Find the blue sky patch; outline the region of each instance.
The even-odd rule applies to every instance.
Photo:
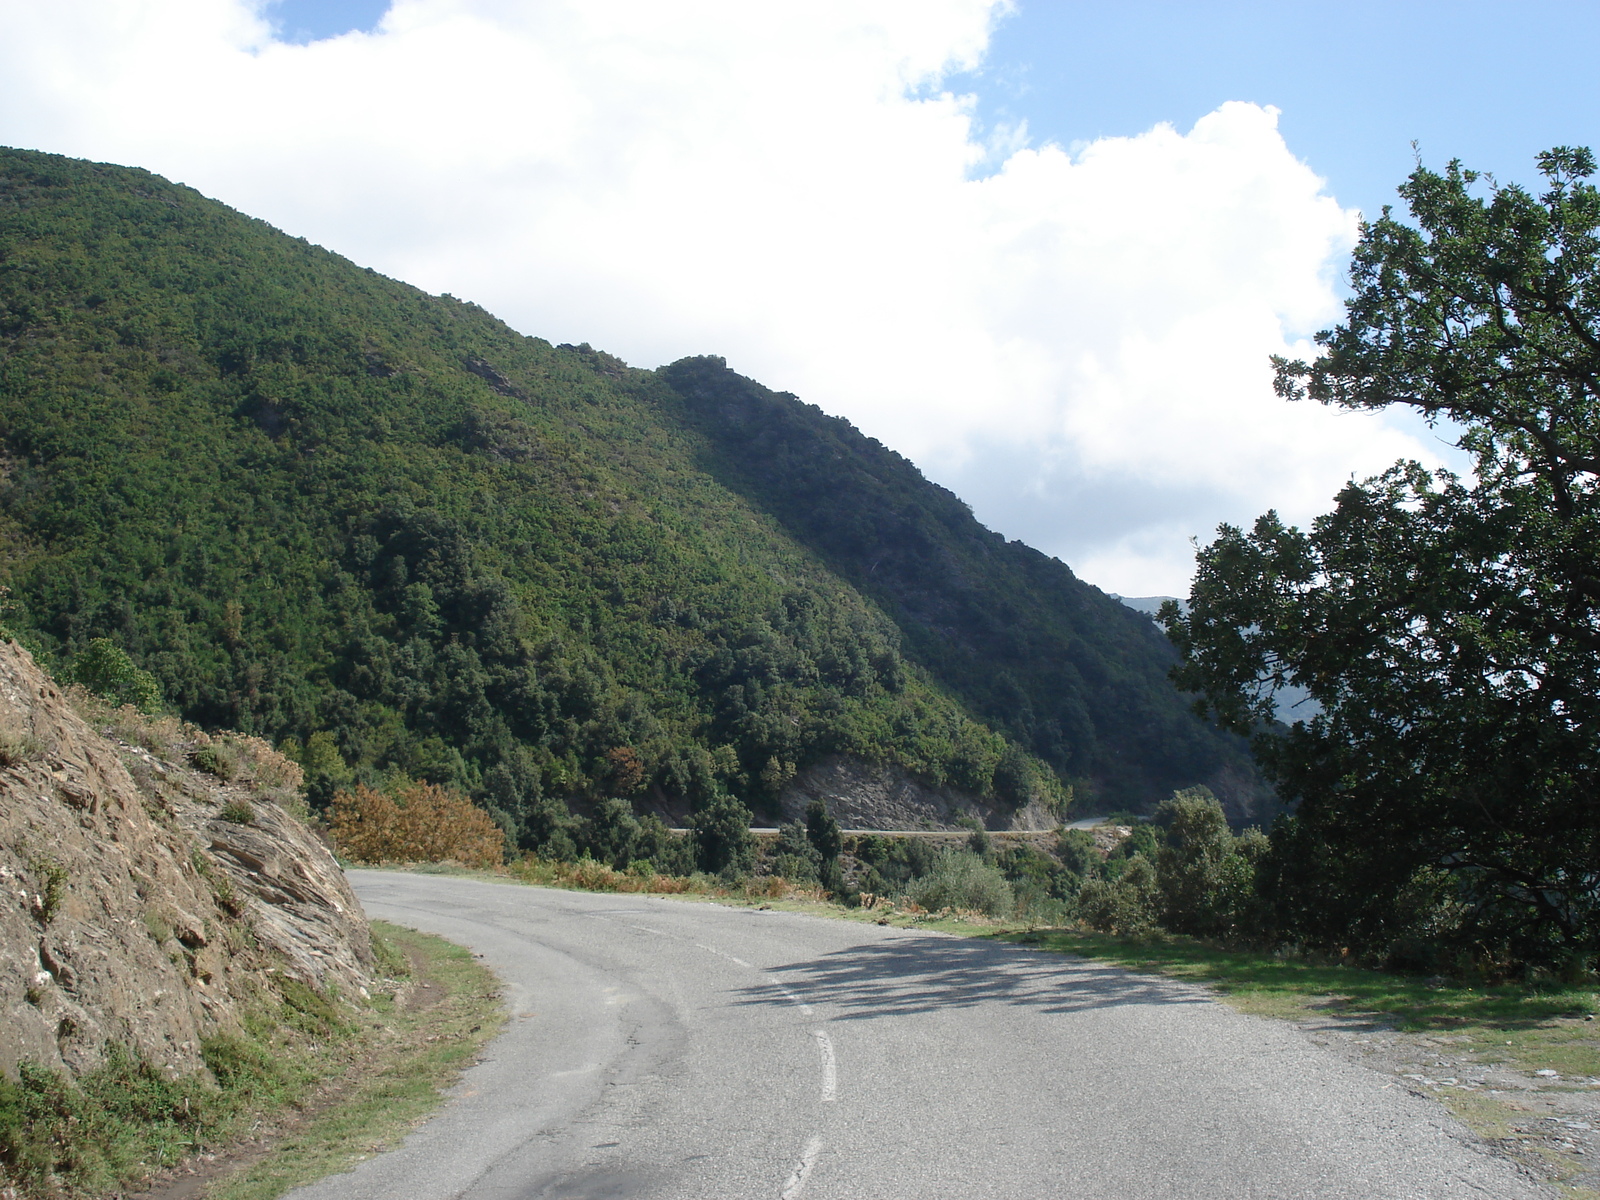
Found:
[[[389,0],[270,0],[265,11],[281,40],[301,45],[334,37],[355,30],[366,32],[375,28],[390,6]]]

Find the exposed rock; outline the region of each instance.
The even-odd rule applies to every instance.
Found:
[[[902,770],[843,756],[831,756],[800,771],[787,785],[778,800],[782,821],[802,820],[806,808],[814,799],[822,799],[841,827],[861,829],[955,829],[959,818],[975,819],[991,830],[1045,831],[1055,828],[1061,820],[1038,801],[1016,810],[988,804],[953,789],[934,787],[921,783]]]
[[[0,978],[0,1069],[14,1077],[20,1060],[80,1073],[102,1062],[107,1041],[122,1042],[170,1073],[198,1069],[203,1038],[237,1026],[243,1005],[265,994],[275,971],[314,987],[354,993],[370,982],[371,948],[365,917],[330,852],[266,790],[218,780],[95,732],[20,646],[0,640]]]

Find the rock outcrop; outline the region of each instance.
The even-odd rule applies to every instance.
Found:
[[[107,711],[104,732],[91,727],[25,650],[0,640],[0,1070],[14,1077],[20,1060],[79,1074],[102,1062],[107,1043],[122,1043],[171,1074],[199,1069],[204,1038],[238,1028],[245,1007],[273,996],[274,980],[287,976],[323,992],[351,995],[369,984],[373,958],[365,916],[330,852],[291,812],[295,797],[282,775],[293,767],[255,739],[211,738],[176,722],[139,719],[129,710]],[[209,771],[184,764],[189,753]]]
[[[847,756],[831,756],[800,771],[786,786],[778,801],[782,821],[800,820],[811,801],[822,799],[835,819],[846,829],[954,829],[959,818],[976,820],[991,830],[1045,831],[1055,828],[1061,820],[1038,801],[1015,810],[985,804],[955,790],[927,785],[895,767],[875,765]]]

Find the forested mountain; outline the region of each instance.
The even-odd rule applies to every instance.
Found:
[[[1063,565],[981,529],[960,502],[851,427],[698,358],[646,373],[599,352],[520,336],[478,307],[396,283],[143,171],[0,150],[0,575],[12,590],[7,623],[40,653],[64,666],[94,638],[108,636],[157,677],[167,700],[190,719],[287,741],[322,795],[352,779],[396,771],[458,786],[525,826],[542,801],[621,795],[692,806],[725,791],[768,807],[797,768],[834,753],[895,765],[922,779],[1013,803],[1072,781],[1109,802],[1149,806],[1174,786],[1206,781],[1242,807],[1261,794],[1240,744],[1201,726],[1163,677],[1171,655],[1147,621],[1073,578]]]
[[[1102,802],[1136,805],[1204,777],[1242,804],[1252,782],[1237,749],[1195,720],[1177,699],[1165,675],[1176,655],[1151,620],[1076,578],[1062,562],[982,527],[958,497],[925,479],[910,462],[842,420],[728,371],[719,358],[695,358],[677,362],[659,372],[684,400],[684,420],[707,438],[700,463],[723,483],[770,515],[894,620],[906,655],[926,668],[972,712],[1049,763],[1063,777],[1096,780]]]

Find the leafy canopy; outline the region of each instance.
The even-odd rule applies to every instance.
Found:
[[[1340,492],[1333,511],[1302,532],[1268,513],[1248,533],[1226,525],[1200,556],[1187,617],[1170,604],[1162,617],[1185,659],[1174,677],[1231,729],[1254,732],[1258,756],[1298,814],[1278,827],[1263,883],[1293,932],[1332,944],[1392,945],[1423,921],[1437,938],[1523,963],[1571,963],[1600,951],[1600,796],[1600,271],[1600,194],[1588,181],[1596,166],[1588,149],[1558,148],[1538,157],[1546,187],[1537,195],[1451,164],[1443,174],[1418,167],[1401,190],[1415,224],[1385,214],[1365,228],[1353,262],[1345,323],[1317,337],[1327,352],[1313,362],[1275,360],[1278,394],[1358,410],[1404,405],[1457,430],[1475,465],[1471,479],[1406,463]],[[1305,687],[1320,710],[1277,725],[1274,692],[1288,683]]]

